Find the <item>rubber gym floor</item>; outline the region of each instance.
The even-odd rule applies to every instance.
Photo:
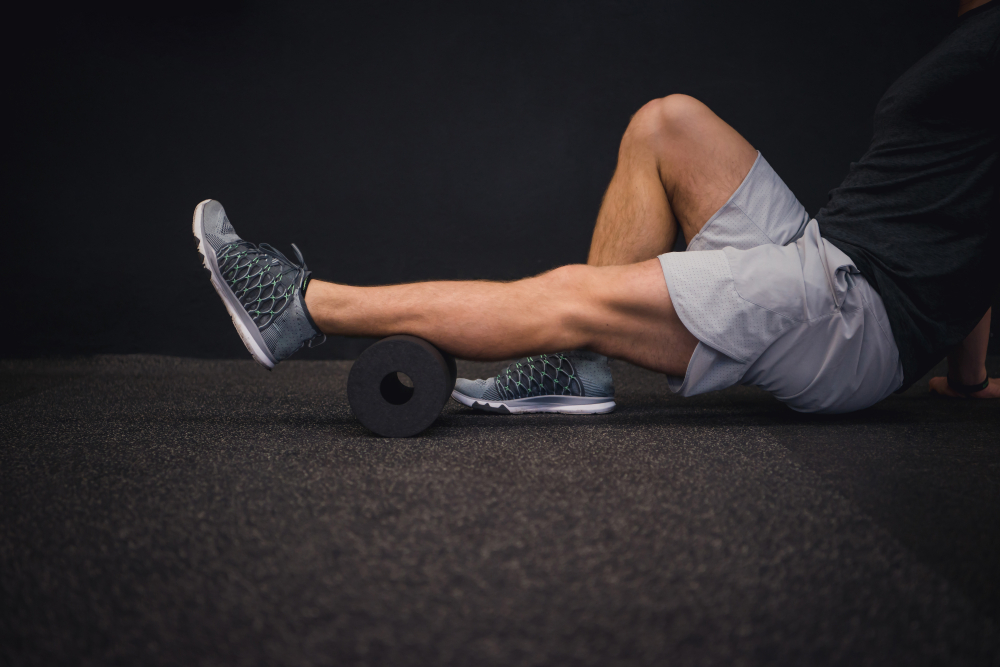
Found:
[[[619,410],[606,416],[486,416],[450,402],[437,423],[418,437],[394,440],[374,437],[352,418],[344,391],[350,362],[288,361],[269,374],[251,361],[217,361],[148,356],[106,356],[83,360],[0,361],[0,513],[1,663],[16,665],[998,665],[1000,649],[1000,404],[930,398],[926,381],[861,413],[831,417],[801,416],[756,389],[738,388],[686,400],[670,395],[663,376],[615,362]],[[480,377],[501,365],[460,363],[460,375]],[[1000,374],[1000,357],[989,358],[990,375]]]

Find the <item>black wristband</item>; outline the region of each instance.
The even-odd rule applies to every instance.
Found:
[[[954,391],[961,394],[966,395],[972,394],[986,389],[989,385],[989,377],[987,373],[987,377],[980,383],[969,385],[958,384],[953,382],[950,376],[947,377],[948,386]]]

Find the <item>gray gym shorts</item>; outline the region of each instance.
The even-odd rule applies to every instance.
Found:
[[[669,378],[670,388],[686,397],[739,384],[759,386],[799,412],[840,413],[865,408],[885,398],[902,385],[902,367],[881,298],[843,252],[821,237],[819,226],[759,153],[751,170],[729,201],[714,214],[689,244],[686,252],[668,253],[658,256],[674,307],[685,326],[699,341],[683,378]]]

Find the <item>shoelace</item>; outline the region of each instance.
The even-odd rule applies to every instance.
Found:
[[[516,361],[495,377],[497,389],[505,400],[509,400],[534,396],[557,395],[583,396],[583,388],[575,373],[575,369],[571,361],[564,353],[550,355],[545,354]]]
[[[295,289],[303,289],[310,272],[298,247],[292,243],[292,248],[298,260],[297,264],[288,259],[283,253],[267,243],[257,245],[240,240],[222,247],[217,254],[221,274],[260,330],[266,329],[288,306]],[[286,275],[297,274],[286,286],[282,280]],[[327,341],[324,333],[322,340],[314,345],[315,338],[309,341],[309,348]]]

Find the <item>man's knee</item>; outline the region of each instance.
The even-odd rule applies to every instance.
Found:
[[[544,275],[549,283],[548,287],[553,295],[558,295],[559,306],[554,313],[561,318],[570,316],[584,306],[593,294],[589,286],[595,271],[593,266],[581,264],[573,264],[556,268]]]
[[[704,104],[692,97],[681,94],[674,94],[661,98],[655,99],[647,103],[634,114],[626,132],[626,140],[636,140],[659,144],[690,134],[714,116],[713,112]]]
[[[570,347],[587,344],[586,337],[589,333],[589,325],[600,305],[598,293],[593,284],[598,270],[593,266],[578,264],[559,267],[542,275],[546,283],[542,289],[549,302],[545,309],[547,322],[567,337],[565,344]]]

